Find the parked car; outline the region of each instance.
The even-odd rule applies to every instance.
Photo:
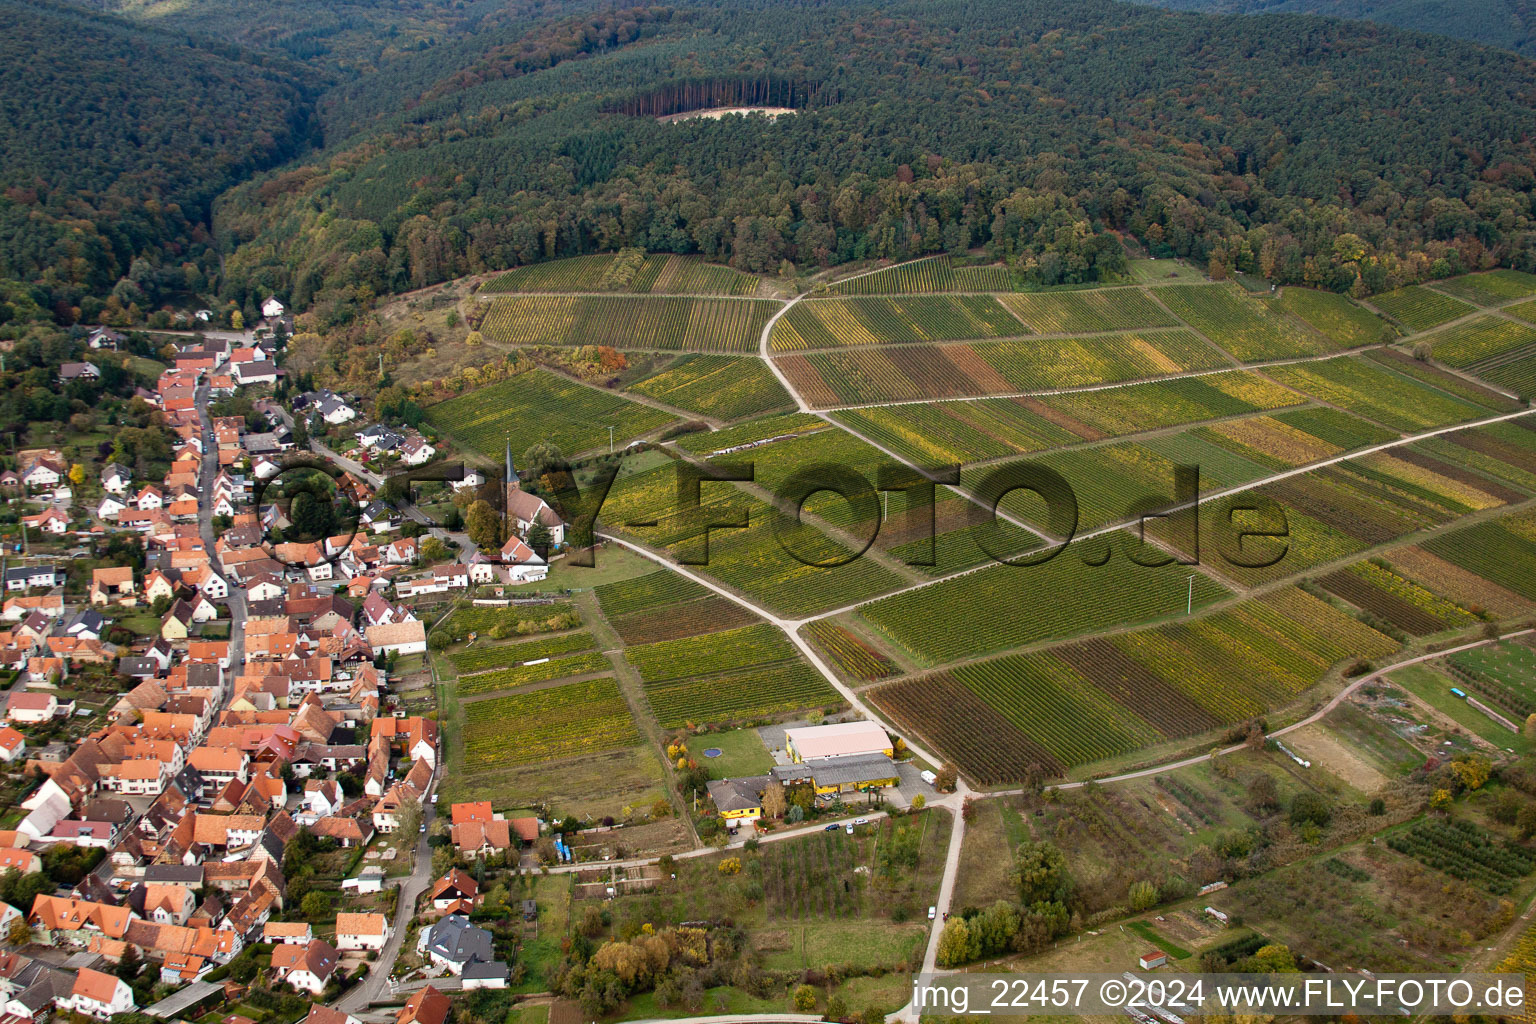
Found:
[[[928,920],[932,921],[935,920],[937,913],[936,906],[930,906],[928,909]]]
[[[839,830],[840,826],[834,823],[826,826],[824,831],[830,832],[834,832]]]
[[[868,819],[862,817],[857,819],[852,823],[856,826],[860,826],[864,825],[868,823]]]
[[[936,785],[937,776],[932,770],[925,770],[920,773],[921,780],[931,786]]]
[[[846,834],[850,835],[854,835],[854,825],[850,823],[846,825]]]

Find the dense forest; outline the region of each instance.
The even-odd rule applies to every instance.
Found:
[[[1437,34],[1536,55],[1536,7],[1531,0],[1142,0],[1175,9],[1219,13],[1259,14],[1268,13],[1298,13],[1374,21],[1407,29]]]
[[[142,312],[188,293],[245,307],[274,291],[326,329],[349,323],[379,295],[470,273],[622,246],[701,254],[769,274],[863,259],[983,248],[1042,285],[1093,280],[1121,266],[1120,239],[1230,269],[1361,294],[1493,263],[1536,269],[1531,185],[1536,184],[1536,65],[1516,54],[1362,21],[1190,14],[1104,0],[903,0],[682,0],[638,3],[460,0],[323,0],[293,8],[286,0],[80,0],[139,19],[1,0],[13,23],[7,46],[0,272],[20,307],[89,319],[107,295]],[[793,107],[794,115],[663,122],[657,116],[733,103]]]
[[[212,45],[47,3],[0,1],[0,121],[0,276],[37,285],[30,296],[0,305],[0,323],[22,306],[36,303],[65,324],[74,321],[72,310],[115,294],[123,305],[148,309],[166,297],[206,291],[219,263],[206,227],[212,200],[225,188],[310,146],[314,91],[303,68],[268,56]]]
[[[725,1],[658,17],[652,7],[605,52],[578,52],[534,72],[467,83],[452,70],[413,60],[328,96],[326,129],[351,131],[315,159],[231,191],[216,208],[220,239],[230,250],[227,287],[239,295],[274,289],[320,307],[320,324],[345,321],[359,295],[412,288],[464,273],[625,245],[710,255],[752,271],[986,246],[1048,282],[1092,279],[1106,232],[1130,232],[1154,251],[1363,293],[1489,261],[1536,265],[1531,200],[1536,69],[1520,56],[1363,23],[1280,16],[1262,19],[1186,15],[1096,0],[942,1],[888,5]],[[797,81],[808,94],[836,97],[789,117],[667,123],[628,114],[687,80]],[[609,39],[611,17],[591,29]]]

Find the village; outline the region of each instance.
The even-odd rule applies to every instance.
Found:
[[[5,550],[0,668],[12,676],[0,739],[9,809],[0,832],[0,862],[7,872],[0,915],[0,1014],[26,1022],[58,1010],[103,1019],[132,1011],[175,1020],[242,1003],[277,1011],[307,1003],[314,1024],[357,1024],[358,1018],[325,1004],[363,1011],[380,998],[397,1004],[400,1024],[443,1024],[448,992],[507,987],[507,933],[471,923],[510,916],[533,921],[538,907],[499,888],[495,908],[487,908],[487,873],[520,877],[544,828],[536,817],[506,819],[483,802],[437,807],[443,747],[431,696],[407,712],[391,687],[393,672],[426,654],[426,627],[404,599],[463,592],[472,585],[539,580],[548,569],[544,559],[514,535],[502,557],[486,558],[460,533],[463,561],[421,567],[420,538],[449,535],[406,518],[414,509],[375,498],[382,477],[341,456],[322,496],[333,535],[299,538],[283,476],[295,433],[348,431],[359,411],[326,389],[291,395],[291,412],[271,397],[283,338],[293,325],[275,298],[255,330],[211,333],[177,347],[172,366],[132,394],[172,436],[165,475],[146,480],[118,461],[106,461],[89,483],[63,450],[26,450],[0,478],[0,490],[25,507],[19,544]],[[422,466],[438,452],[421,434],[375,424],[357,432],[350,448],[374,465]],[[104,327],[82,339],[88,355],[107,365],[127,338]],[[59,383],[100,380],[103,370],[91,359],[61,364]],[[250,416],[210,413],[255,388]],[[542,500],[521,495],[528,516],[559,524]],[[477,471],[456,487],[484,483]]]

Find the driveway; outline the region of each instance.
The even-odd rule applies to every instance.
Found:
[[[432,856],[427,840],[435,813],[435,807],[427,797],[422,804],[422,820],[429,830],[419,836],[415,852],[415,863],[412,873],[401,881],[393,924],[393,933],[365,978],[341,997],[334,1007],[347,1013],[364,1009],[373,1002],[386,1000],[391,997],[388,981],[415,913],[416,902],[432,881]]]

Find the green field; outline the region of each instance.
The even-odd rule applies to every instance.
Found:
[[[782,352],[851,346],[1000,337],[1027,334],[1028,330],[995,299],[984,295],[946,296],[928,295],[905,297],[861,296],[843,299],[816,299],[800,302],[775,324],[770,340],[773,351]]]
[[[1395,330],[1378,316],[1343,295],[1312,289],[1290,286],[1282,291],[1279,302],[1281,308],[1305,321],[1315,329],[1345,348],[1387,342],[1397,336]]]
[[[915,294],[941,292],[984,292],[1007,291],[1013,286],[1006,267],[994,265],[954,267],[947,255],[913,261],[856,276],[830,286],[827,290],[830,295]]]
[[[1488,409],[1430,388],[1395,373],[1378,363],[1355,357],[1341,357],[1335,359],[1273,367],[1268,373],[1281,383],[1392,428],[1409,432],[1461,422],[1487,415]]]
[[[1372,296],[1369,301],[1377,308],[1412,332],[1423,331],[1475,311],[1471,305],[1432,290],[1415,285],[1410,286]]]
[[[619,444],[677,421],[671,415],[603,391],[578,384],[542,370],[532,370],[428,407],[426,421],[464,446],[499,461],[509,440],[516,458],[537,442],[551,443],[567,456],[609,447],[609,427],[614,427],[613,440]]]
[[[1431,338],[1434,358],[1449,365],[1468,368],[1476,374],[1479,367],[1489,364],[1497,357],[1536,345],[1536,328],[1531,327],[1493,315],[1483,315],[1436,333]]]
[[[516,268],[487,281],[480,290],[486,293],[544,292],[596,292],[612,290],[634,293],[745,296],[756,293],[760,279],[722,265],[706,263],[700,258],[661,254],[646,254],[627,279],[614,281],[617,258],[614,253],[570,258]]]
[[[832,418],[918,465],[936,466],[1031,452],[1082,441],[1082,437],[1032,411],[1025,402],[1006,399],[904,405],[839,411]]]
[[[807,524],[797,524],[776,509],[726,484],[704,485],[704,504],[724,514],[728,509],[746,517],[746,528],[711,528],[708,538],[708,563],[695,568],[788,615],[811,614],[898,588],[904,580],[872,558],[855,556],[853,551]],[[702,558],[703,530],[693,515],[678,515],[676,474],[669,465],[616,482],[603,509],[603,522],[610,528],[623,529],[644,542],[678,555]],[[629,527],[627,523],[655,519],[658,525]]]
[[[449,659],[461,675],[488,669],[522,664],[527,661],[591,649],[593,645],[592,637],[583,630],[571,633],[558,634],[543,639],[511,644],[488,644],[482,643],[450,655]]]
[[[1531,295],[1536,294],[1536,276],[1507,268],[1500,268],[1487,273],[1471,274],[1436,282],[1436,288],[1478,305],[1493,306]]]
[[[779,629],[765,622],[735,629],[629,648],[624,655],[644,679],[647,698],[661,725],[670,728],[692,723],[718,723],[752,718],[809,707],[840,704],[841,698],[813,667],[801,660],[797,650]]]
[[[470,703],[465,708],[465,768],[470,771],[523,765],[636,745],[640,738],[626,704],[613,678],[603,678]]]
[[[1158,568],[1133,565],[1118,555],[1102,566],[1087,565],[1081,557],[1093,542],[1080,542],[1038,566],[998,565],[869,604],[858,611],[874,628],[921,663],[940,663],[1103,628],[1185,614],[1189,569],[1175,564]],[[1193,604],[1197,609],[1226,595],[1225,589],[1199,573],[1194,580]],[[998,614],[1004,608],[1029,609],[1023,614]]]
[[[1210,286],[1177,285],[1154,289],[1154,294],[1177,315],[1216,344],[1243,361],[1262,361],[1317,354],[1339,347],[1303,322],[1279,312],[1261,300],[1250,297],[1233,284]]]
[[[682,356],[656,373],[630,385],[628,390],[687,411],[724,420],[732,420],[795,406],[793,401],[763,361],[757,358],[691,354]]]
[[[607,296],[507,296],[494,298],[486,312],[480,330],[491,341],[520,346],[555,345],[605,345],[618,348],[720,352],[751,352],[757,349],[761,331],[778,307],[776,302],[753,299]]]
[[[1086,425],[1103,436],[1113,436],[1302,404],[1305,398],[1248,370],[1181,378],[1041,397],[1040,403],[1048,409],[1070,418],[1072,423]]]
[[[1394,650],[1397,643],[1330,605],[1297,590],[1286,588],[1213,615],[1019,655],[1009,655],[875,688],[872,699],[897,721],[935,744],[969,775],[989,785],[1014,781],[1039,768],[1056,775],[1074,766],[1124,754],[1167,739],[1181,738],[1252,717],[1289,702],[1314,684],[1333,665],[1353,655],[1378,656]]]
[[[461,697],[512,689],[531,684],[581,675],[611,671],[611,666],[606,656],[594,651],[583,653],[534,659],[534,664],[519,664],[461,676],[458,691]]]
[[[1006,296],[1002,301],[1028,324],[1037,334],[1080,334],[1139,328],[1178,327],[1177,319],[1139,288],[1118,288],[1109,290],[1023,293]]]

